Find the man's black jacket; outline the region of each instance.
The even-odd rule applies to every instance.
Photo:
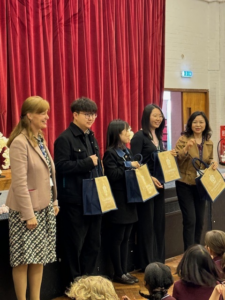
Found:
[[[58,193],[59,204],[62,205],[68,203],[82,205],[82,180],[90,178],[91,172],[95,168],[92,159],[88,156],[88,152],[84,133],[78,126],[71,122],[69,127],[56,139],[54,146],[54,158],[56,170],[57,189]],[[97,155],[100,163],[99,147],[92,131],[90,129],[88,136],[92,147],[93,153]],[[99,170],[99,174],[101,174],[101,170]]]

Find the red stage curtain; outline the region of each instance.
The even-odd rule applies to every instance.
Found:
[[[86,96],[96,101],[98,108],[98,117],[93,127],[102,151],[104,149],[106,129],[108,124],[112,119],[119,118],[126,120],[130,123],[134,131],[139,130],[142,111],[145,105],[153,102],[161,106],[164,78],[165,0],[41,0],[0,0],[0,130],[7,136],[19,119],[21,104],[29,95],[39,95],[48,100],[51,106],[49,124],[46,136],[51,153],[53,150],[53,144],[58,135],[66,128],[72,119],[70,108],[70,103],[75,99],[81,96]]]

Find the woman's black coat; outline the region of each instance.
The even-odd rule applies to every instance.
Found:
[[[106,214],[105,216],[110,222],[120,224],[128,224],[136,222],[138,220],[136,208],[136,204],[132,203],[133,204],[127,203],[127,197],[125,175],[125,170],[129,170],[125,166],[124,161],[132,161],[132,156],[130,151],[128,148],[128,154],[124,152],[124,157],[120,157],[117,153],[115,149],[108,149],[105,153],[103,158],[103,162],[105,174],[108,178],[116,203],[118,210],[112,211]]]

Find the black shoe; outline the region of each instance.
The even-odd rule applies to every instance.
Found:
[[[128,275],[123,274],[120,278],[120,276],[114,276],[114,281],[119,283],[126,284],[130,284],[130,285],[135,283],[135,281],[127,276]]]
[[[131,279],[136,283],[140,282],[139,281],[138,278],[129,273],[126,273],[126,276]]]

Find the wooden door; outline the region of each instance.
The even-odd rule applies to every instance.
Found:
[[[209,108],[208,97],[208,93],[206,92],[183,92],[182,95],[182,108],[183,130],[184,130],[188,119],[193,112],[198,111],[204,111],[208,119],[209,115],[208,108]]]

